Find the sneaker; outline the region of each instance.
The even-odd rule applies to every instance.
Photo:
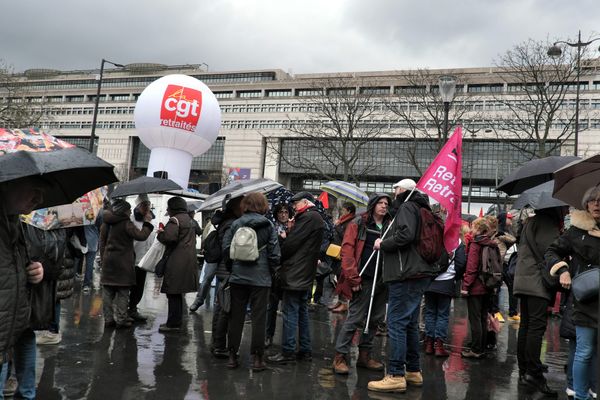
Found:
[[[88,295],[86,294],[90,294],[91,290],[91,287],[89,286],[84,286],[82,290],[82,293]]]
[[[53,345],[61,343],[62,337],[60,333],[55,333],[48,331],[42,331],[37,335],[36,336],[36,343],[39,345]]]
[[[499,312],[498,312],[494,314],[494,316],[500,323],[504,323],[505,321],[505,320],[501,313]]]
[[[368,390],[379,392],[401,393],[406,392],[407,383],[405,377],[403,376],[386,375],[383,379],[379,381],[372,381],[368,383]]]
[[[3,391],[3,397],[5,398],[9,398],[13,396],[14,396],[18,386],[18,382],[16,378],[17,377],[11,376],[6,380]]]
[[[565,391],[566,395],[569,397],[575,397],[576,393],[573,389],[567,387]]]
[[[520,322],[520,315],[518,314],[511,316],[508,317],[509,322],[516,323]]]
[[[271,356],[267,358],[268,362],[279,364],[295,363],[296,361],[296,355],[293,353],[280,353],[273,356]]]
[[[471,350],[466,350],[461,352],[461,357],[463,358],[467,358],[480,359],[485,358],[485,353],[476,353]]]
[[[312,353],[310,352],[299,352],[296,354],[296,358],[298,361],[302,361],[311,362],[312,360]]]
[[[590,387],[589,392],[590,396],[594,399],[598,398],[597,397],[597,393],[595,393]]]
[[[171,327],[169,326],[165,323],[160,325],[158,331],[162,333],[177,332],[181,331],[181,327],[174,327],[176,326]]]
[[[211,351],[214,357],[220,359],[225,359],[229,357],[229,350],[224,348],[213,348]]]

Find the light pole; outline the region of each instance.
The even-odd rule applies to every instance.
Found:
[[[471,135],[470,163],[469,174],[469,180],[468,201],[468,206],[467,213],[470,214],[471,203],[472,183],[473,168],[474,160],[474,150],[475,148],[474,143],[476,136],[475,132],[472,132]]]
[[[439,93],[444,105],[444,129],[443,136],[445,140],[448,136],[448,117],[450,105],[455,95],[456,87],[456,78],[453,76],[441,76],[438,81]]]
[[[577,57],[576,61],[577,65],[576,67],[577,71],[576,78],[576,93],[575,114],[574,141],[575,139],[574,150],[574,155],[578,156],[578,146],[579,124],[579,115],[580,77],[581,49],[600,39],[600,37],[586,42],[581,42],[581,31],[578,31],[578,40],[576,43],[572,43],[565,41],[556,41],[548,50],[547,54],[551,57],[556,58],[561,56],[562,51],[558,44],[563,44],[568,46],[577,48]]]
[[[88,149],[93,154],[93,149],[96,136],[95,133],[99,103],[99,101],[101,90],[102,81],[103,77],[104,65],[106,63],[114,65],[115,67],[124,68],[125,66],[121,64],[116,63],[103,59],[102,58],[97,88],[97,93],[96,93],[92,124],[89,144]]]

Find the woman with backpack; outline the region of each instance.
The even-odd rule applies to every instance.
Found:
[[[464,358],[468,358],[481,359],[485,357],[487,330],[488,311],[490,306],[491,298],[491,290],[488,289],[481,278],[482,266],[482,254],[485,246],[497,249],[497,244],[490,238],[491,228],[485,218],[479,218],[473,221],[472,227],[473,239],[469,244],[467,250],[467,261],[463,284],[461,292],[464,296],[467,296],[468,316],[471,335],[471,340],[468,350],[463,351],[460,355]]]
[[[453,252],[449,254],[444,251],[442,254],[441,264],[447,266],[447,269],[432,281],[425,293],[425,313],[424,313],[426,337],[425,342],[425,354],[434,354],[438,357],[446,357],[450,355],[444,348],[444,344],[447,340],[449,316],[451,302],[456,293],[456,286],[464,274],[466,265],[466,250],[463,229],[461,229],[461,238],[458,246]]]
[[[231,307],[229,317],[228,345],[230,353],[227,367],[233,369],[239,367],[238,354],[248,304],[250,304],[252,327],[251,354],[253,355],[252,369],[257,372],[265,369],[264,356],[267,306],[273,271],[279,265],[281,252],[278,241],[278,236],[272,223],[264,216],[269,208],[267,200],[263,193],[252,192],[244,196],[241,203],[243,215],[234,221],[223,240],[223,247],[224,257],[232,260],[231,275],[229,279],[231,296]]]

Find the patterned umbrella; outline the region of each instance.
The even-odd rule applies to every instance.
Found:
[[[206,198],[203,204],[198,209],[198,211],[214,210],[222,207],[223,200],[227,198],[234,198],[242,196],[247,193],[254,192],[260,192],[267,193],[283,186],[281,184],[272,180],[264,178],[256,178],[258,179],[242,180],[236,181],[220,189],[220,190]]]
[[[113,166],[85,150],[47,134],[37,129],[16,129],[12,130],[0,128],[0,182],[6,182],[26,177],[35,176],[44,180],[51,188],[44,196],[44,200],[40,207],[48,207],[71,203],[84,194],[92,190],[118,180],[113,171]]]
[[[335,196],[347,199],[351,201],[360,205],[368,205],[368,195],[363,191],[355,185],[344,181],[329,181],[321,186],[321,189]]]

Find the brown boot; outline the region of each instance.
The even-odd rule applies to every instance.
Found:
[[[364,368],[375,371],[382,371],[384,368],[383,364],[371,358],[368,350],[359,350],[359,354],[356,365],[357,367]]]
[[[229,360],[227,364],[227,368],[233,369],[238,368],[239,364],[237,355],[235,351],[231,350],[230,349]]]
[[[254,354],[253,357],[252,370],[256,372],[264,371],[266,368],[263,355]]]
[[[347,311],[348,309],[348,305],[345,303],[340,303],[340,305],[333,309],[332,312],[335,313],[342,313]]]
[[[336,374],[344,375],[348,375],[349,373],[349,369],[348,365],[346,361],[345,355],[340,353],[336,353],[333,363],[333,369]]]
[[[449,353],[444,349],[444,342],[440,339],[439,338],[435,340],[434,347],[435,356],[438,357],[448,357]]]
[[[430,337],[426,337],[425,340],[425,354],[431,355],[434,354],[434,339]]]

